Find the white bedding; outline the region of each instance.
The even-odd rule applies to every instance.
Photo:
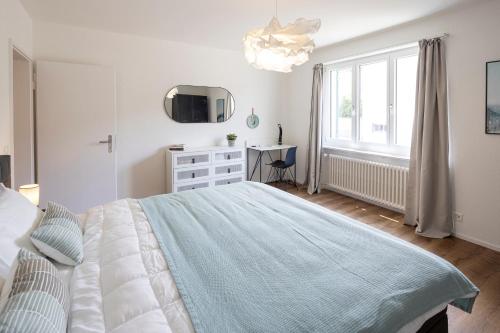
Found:
[[[68,328],[70,332],[170,332],[177,333],[194,332],[190,319],[148,221],[137,200],[125,199],[89,210],[84,220],[84,247],[85,255],[84,262],[74,269],[71,288],[72,299],[71,312]],[[416,332],[424,322],[445,308],[445,303],[408,324],[399,332]]]
[[[85,223],[84,238],[85,261],[76,267],[73,274],[71,315],[69,327],[72,332],[194,332],[191,323],[159,247],[139,203],[135,200],[122,200],[89,210]]]

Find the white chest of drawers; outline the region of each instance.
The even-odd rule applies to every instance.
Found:
[[[173,151],[167,150],[166,157],[167,189],[167,193],[184,191],[194,189],[240,182],[246,180],[246,149],[239,147],[216,147],[192,148],[181,151]]]

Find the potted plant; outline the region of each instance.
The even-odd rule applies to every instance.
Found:
[[[235,144],[236,138],[237,140],[237,135],[234,133],[229,133],[228,135],[227,133],[226,139],[227,137],[228,145],[230,146],[234,146]]]

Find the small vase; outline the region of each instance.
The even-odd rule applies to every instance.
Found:
[[[235,144],[236,140],[228,140],[228,146],[232,147],[236,145]]]

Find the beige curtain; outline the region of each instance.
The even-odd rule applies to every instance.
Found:
[[[308,185],[308,193],[312,194],[319,191],[321,170],[322,129],[322,124],[323,104],[322,100],[323,92],[323,64],[318,64],[314,66],[313,73],[313,78],[311,104],[309,136],[307,160],[307,166],[306,181]]]
[[[450,194],[448,132],[447,77],[444,43],[440,38],[429,40],[423,40],[418,43],[420,47],[418,68],[416,102],[416,108],[413,127],[410,161],[410,168],[406,199],[405,224],[417,226],[416,232],[424,236],[435,238],[442,238],[450,235],[452,231],[452,224]]]

